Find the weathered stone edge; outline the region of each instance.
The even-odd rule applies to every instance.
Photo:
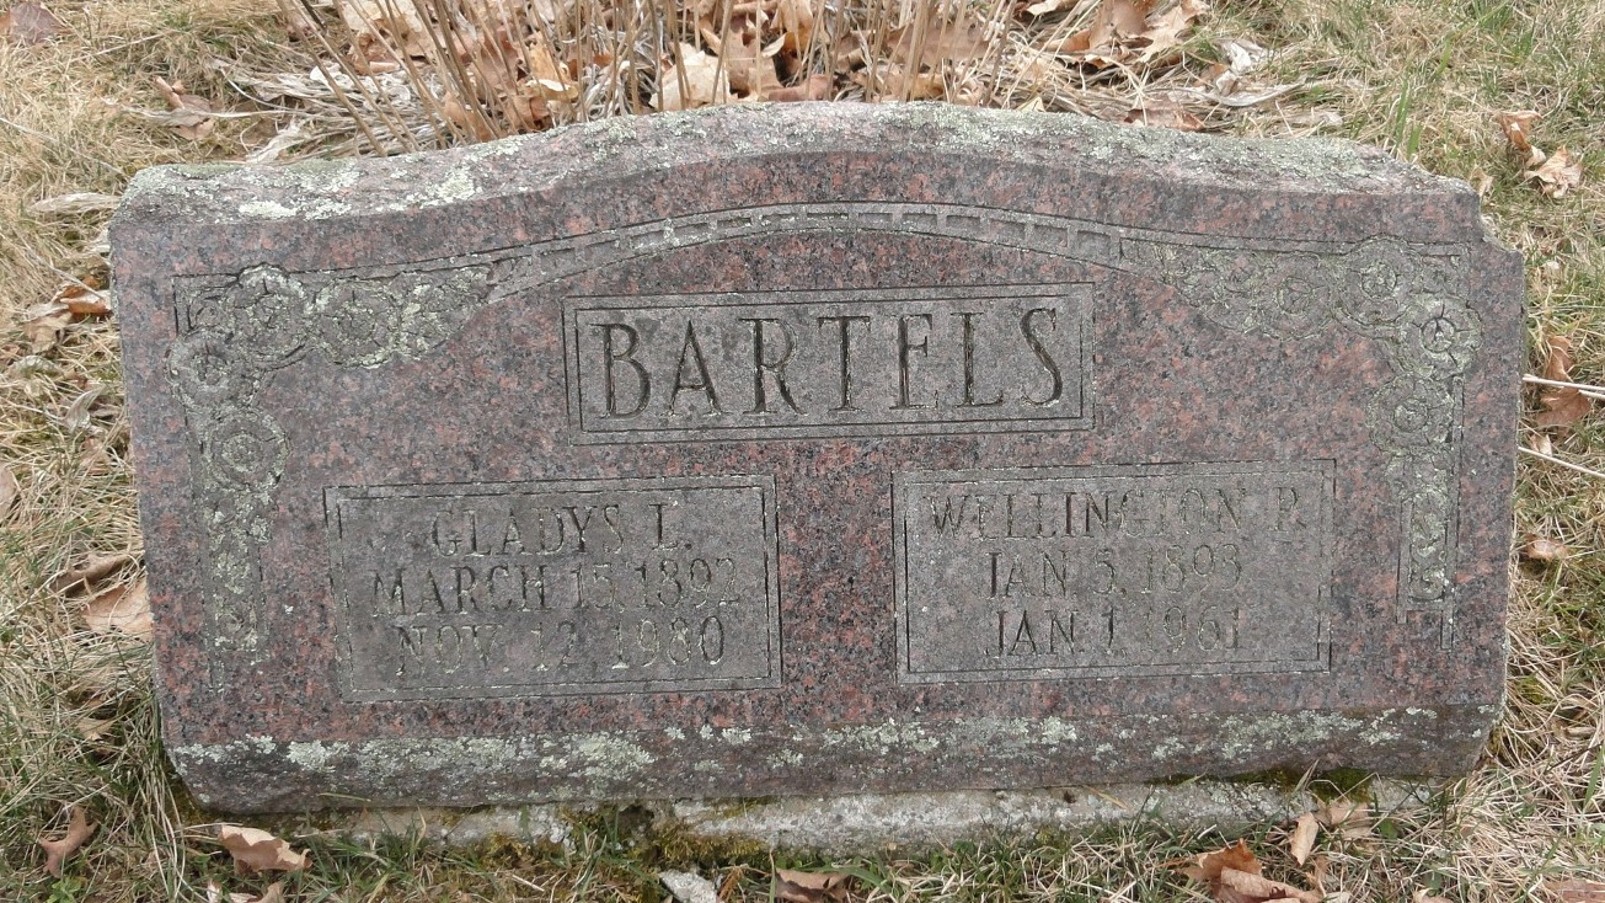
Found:
[[[1233,188],[1335,194],[1358,192],[1436,193],[1455,197],[1474,219],[1477,199],[1471,186],[1396,160],[1379,149],[1340,139],[1227,138],[1110,124],[1081,116],[963,108],[938,103],[884,104],[827,103],[800,105],[751,105],[611,119],[441,151],[376,158],[305,162],[283,166],[175,165],[147,168],[129,184],[113,228],[114,235],[126,221],[170,218],[217,224],[375,216],[552,189],[571,177],[595,178],[599,171],[635,172],[724,158],[839,151],[884,151],[901,147],[923,153],[966,155],[1069,170],[1120,171],[1151,169],[1153,176]]]
[[[203,805],[234,812],[300,811],[320,796],[329,805],[515,805],[524,803],[713,796],[726,775],[716,762],[739,750],[777,773],[791,767],[799,749],[836,749],[843,759],[899,757],[949,769],[981,748],[1000,767],[1027,766],[1037,771],[1041,786],[1197,774],[1199,761],[1234,761],[1238,767],[1217,777],[1279,769],[1338,768],[1359,765],[1381,752],[1397,764],[1396,773],[1429,775],[1462,772],[1480,754],[1500,706],[1471,704],[1434,709],[1398,708],[1351,714],[1318,711],[1259,715],[1137,716],[1079,724],[1074,719],[977,719],[940,725],[946,736],[932,734],[918,721],[818,729],[783,727],[762,733],[745,728],[705,729],[694,737],[672,727],[659,732],[615,732],[487,738],[397,738],[354,741],[282,741],[263,737],[216,744],[175,744],[167,750]],[[1121,744],[1081,739],[1082,735],[1121,739]],[[242,773],[262,776],[246,785],[235,778]],[[666,741],[676,744],[677,755],[662,754]],[[699,770],[687,765],[700,760],[716,767]]]

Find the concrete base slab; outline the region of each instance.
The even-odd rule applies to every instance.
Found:
[[[1039,830],[1089,830],[1108,825],[1140,821],[1232,831],[1254,825],[1288,821],[1323,804],[1310,790],[1255,783],[1199,780],[1167,785],[1132,784],[1025,791],[966,791],[743,800],[644,801],[637,804],[651,813],[654,825],[717,841],[757,843],[773,848],[845,855],[897,848],[933,848],[965,841],[986,842],[1028,835]],[[358,840],[387,835],[419,836],[434,842],[462,846],[498,836],[568,845],[574,817],[601,807],[534,805],[461,810],[438,808],[367,810],[333,829]],[[1375,779],[1367,785],[1369,801],[1380,813],[1426,801],[1442,787],[1442,782]]]

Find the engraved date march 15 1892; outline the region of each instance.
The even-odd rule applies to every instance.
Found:
[[[512,695],[765,687],[777,677],[774,493],[768,478],[732,477],[329,489],[326,496],[336,598],[339,602],[342,690],[352,699],[445,697],[464,692]]]

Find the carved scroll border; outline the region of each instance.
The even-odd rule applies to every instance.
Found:
[[[262,660],[265,601],[259,552],[268,535],[266,516],[290,452],[284,430],[255,403],[270,375],[316,351],[340,367],[371,368],[418,358],[442,344],[491,303],[600,266],[694,245],[784,232],[885,231],[954,238],[1036,251],[1167,283],[1206,319],[1226,329],[1292,342],[1337,326],[1383,345],[1394,376],[1374,397],[1369,413],[1375,443],[1389,455],[1388,479],[1401,501],[1398,619],[1420,611],[1438,619],[1440,646],[1452,644],[1455,610],[1452,589],[1457,509],[1455,499],[1463,377],[1480,346],[1481,326],[1466,297],[1464,245],[1422,245],[1384,236],[1354,243],[1236,238],[1119,226],[1065,217],[959,205],[842,202],[776,206],[698,213],[490,252],[342,272],[292,273],[271,264],[252,265],[236,273],[175,278],[174,303],[180,333],[165,362],[195,439],[191,463],[205,497],[219,500],[205,523],[210,576],[204,601],[215,663],[229,667]]]

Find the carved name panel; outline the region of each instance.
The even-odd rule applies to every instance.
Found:
[[[1501,701],[1522,276],[1518,260],[1485,236],[1472,190],[1350,144],[1219,140],[1049,116],[905,105],[805,105],[642,117],[435,154],[271,169],[155,168],[136,178],[113,225],[114,271],[156,635],[157,683],[168,754],[202,803],[231,810],[1015,787],[1345,766],[1405,774],[1452,773],[1478,756]]]
[[[326,491],[334,595],[339,612],[342,694],[351,699],[427,698],[543,692],[636,692],[776,686],[779,677],[773,480],[683,478],[670,481],[569,481],[551,484],[339,488]]]
[[[900,674],[907,683],[1061,676],[1124,676],[1324,670],[1331,567],[1332,466],[1324,465],[1138,465],[897,475],[895,502]]]
[[[565,331],[571,363],[571,405],[587,438],[603,441],[672,441],[676,439],[800,437],[885,433],[1026,430],[1087,427],[1088,389],[1086,331],[1090,286],[1001,285],[985,287],[725,295],[570,299]]]

